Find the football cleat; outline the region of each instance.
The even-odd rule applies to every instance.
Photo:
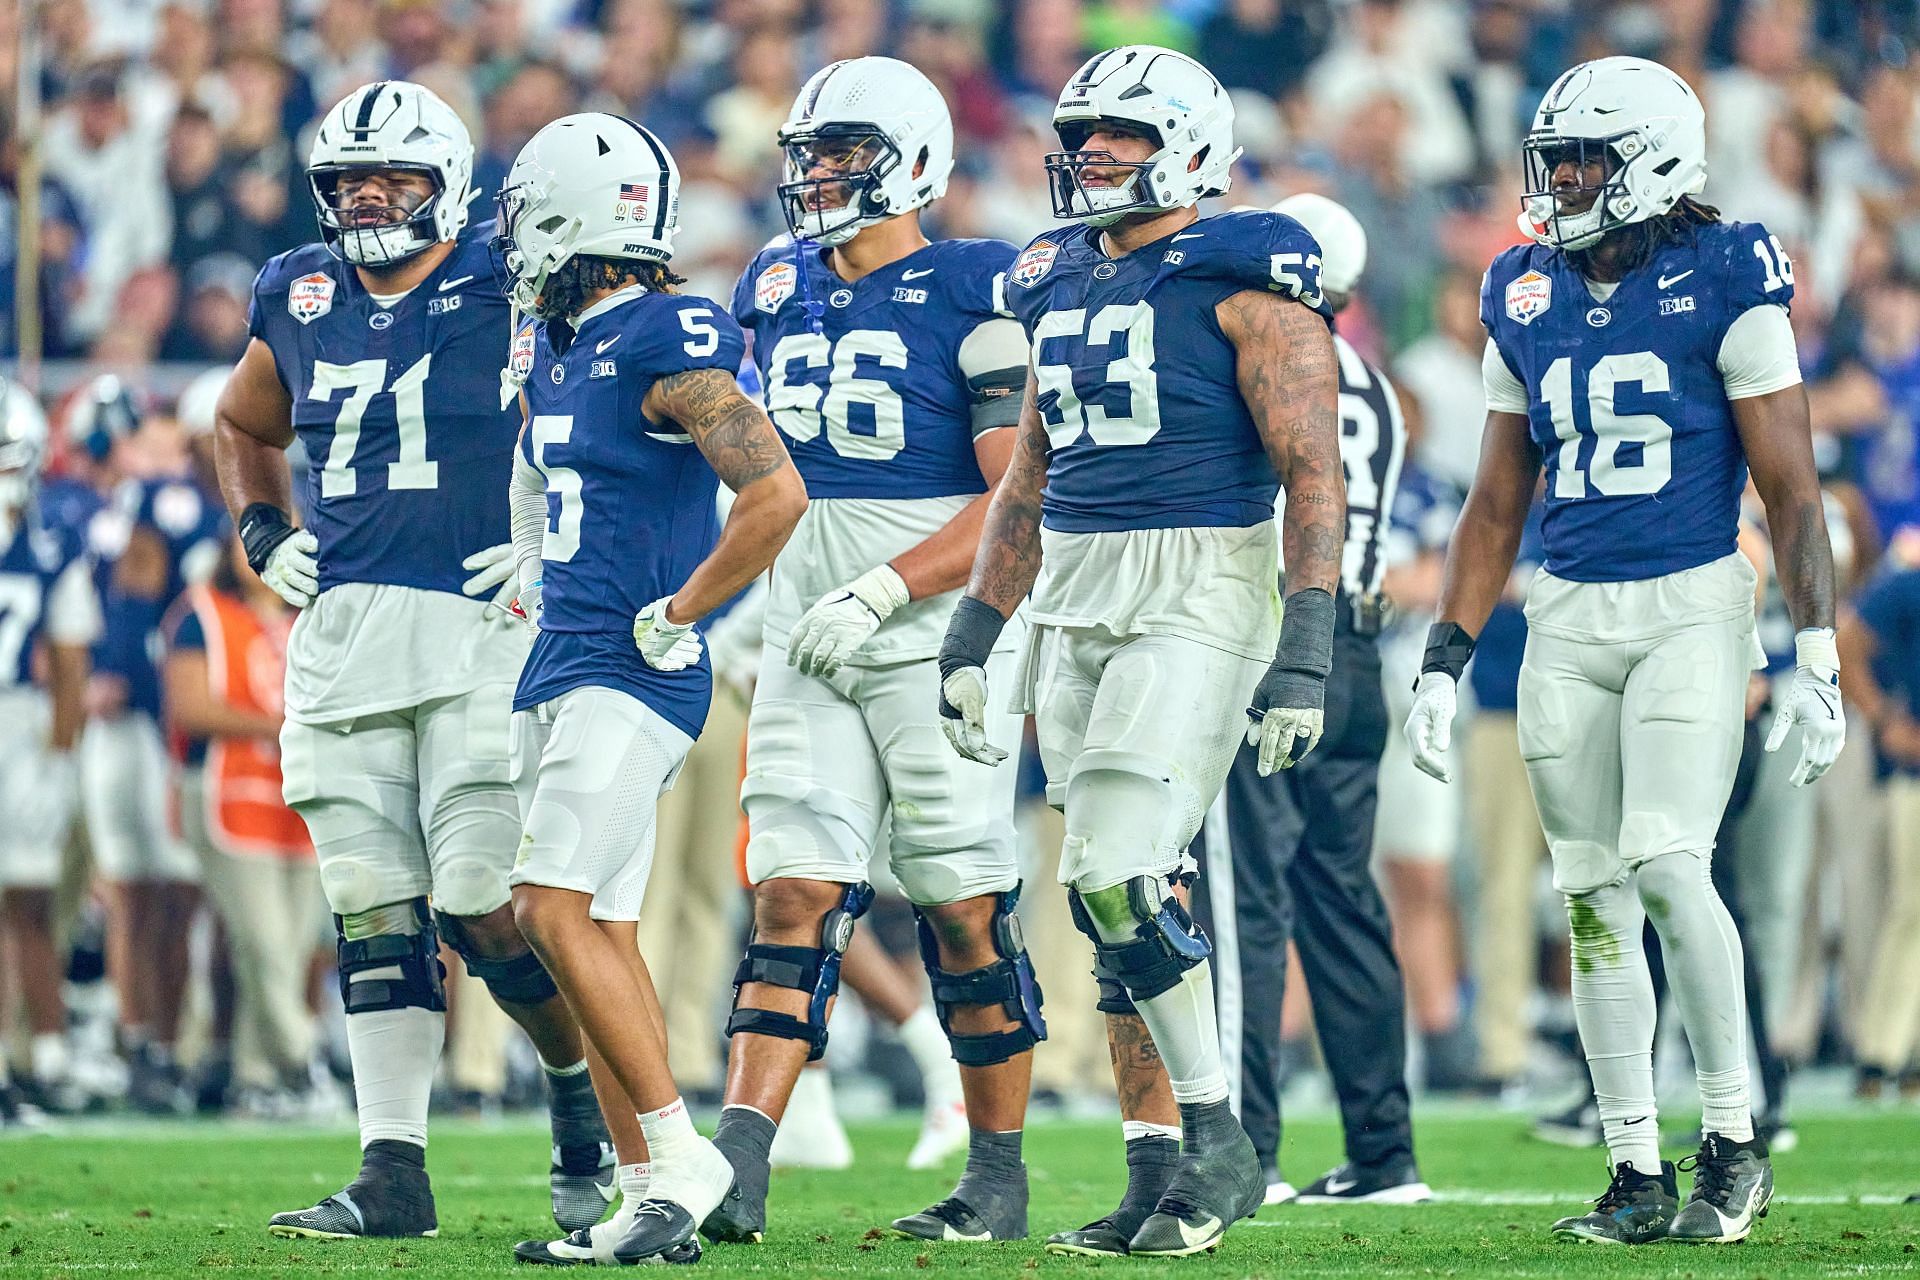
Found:
[[[1740,1143],[1713,1132],[1705,1134],[1699,1153],[1682,1161],[1678,1168],[1693,1172],[1693,1185],[1687,1201],[1668,1226],[1665,1238],[1686,1243],[1734,1243],[1746,1239],[1757,1219],[1767,1216],[1775,1182],[1765,1138],[1757,1137]]]
[[[1263,1199],[1263,1206],[1271,1206],[1294,1202],[1299,1198],[1299,1191],[1279,1173],[1276,1168],[1265,1173],[1266,1187]]]
[[[569,1234],[565,1239],[553,1241],[523,1241],[516,1244],[513,1251],[516,1262],[547,1266],[618,1265],[612,1254],[612,1240],[596,1240],[596,1229],[580,1229]],[[678,1265],[697,1263],[702,1255],[702,1248],[697,1238],[693,1238],[646,1261]]]
[[[1259,1159],[1244,1132],[1234,1125],[1234,1140],[1222,1149],[1209,1152],[1183,1152],[1170,1185],[1128,1245],[1131,1255],[1185,1257],[1215,1249],[1232,1223],[1252,1215],[1262,1206],[1266,1185]]]
[[[308,1209],[278,1213],[269,1220],[268,1232],[278,1238],[319,1239],[430,1237],[437,1235],[437,1218],[430,1182],[424,1167],[424,1149],[388,1139],[368,1144],[359,1174],[351,1184]]]
[[[1625,1163],[1615,1167],[1611,1182],[1590,1213],[1559,1219],[1551,1229],[1555,1239],[1612,1244],[1644,1244],[1663,1239],[1679,1207],[1674,1164],[1663,1161],[1659,1175],[1642,1174]]]
[[[636,1206],[631,1225],[613,1247],[613,1258],[621,1265],[669,1261],[669,1255],[681,1256],[690,1242],[693,1246],[695,1261],[700,1254],[696,1235],[698,1223],[685,1207],[673,1200],[649,1198]]]
[[[550,1201],[554,1219],[563,1231],[570,1232],[591,1226],[600,1221],[618,1195],[616,1180],[618,1159],[610,1142],[596,1142],[553,1147],[550,1171]]]
[[[1417,1167],[1411,1157],[1366,1165],[1349,1162],[1329,1172],[1299,1192],[1295,1202],[1303,1205],[1348,1204],[1356,1203],[1409,1204],[1429,1202],[1433,1197],[1431,1189],[1420,1177]]]
[[[990,1225],[963,1201],[951,1197],[938,1202],[921,1212],[896,1219],[892,1224],[892,1231],[898,1238],[975,1243],[992,1241],[995,1237]]]

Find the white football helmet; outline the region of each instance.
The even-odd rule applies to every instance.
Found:
[[[430,89],[408,81],[379,81],[355,90],[325,114],[316,133],[307,173],[324,243],[335,256],[359,265],[381,267],[398,264],[438,242],[453,240],[468,222],[468,205],[477,193],[471,185],[475,152],[468,130],[458,115]],[[362,221],[337,207],[333,196],[341,176],[350,170],[407,169],[429,175],[437,186],[433,195],[398,221]]]
[[[1292,217],[1304,227],[1320,246],[1321,265],[1320,282],[1324,292],[1344,299],[1351,296],[1367,264],[1368,244],[1366,233],[1356,217],[1344,206],[1325,196],[1313,193],[1300,193],[1284,199],[1272,206],[1272,211]]]
[[[672,257],[681,185],[678,168],[665,145],[652,132],[624,117],[603,113],[581,113],[560,118],[543,127],[520,151],[499,195],[500,248],[511,277],[510,299],[520,311],[552,319],[540,306],[550,276],[575,255],[665,263]]]
[[[31,496],[45,460],[49,435],[47,418],[33,394],[9,379],[0,378],[0,439],[0,507],[9,510],[24,506]]]
[[[1046,156],[1055,217],[1106,227],[1129,213],[1186,207],[1230,189],[1232,163],[1242,154],[1233,144],[1234,109],[1226,92],[1207,68],[1183,54],[1157,46],[1135,45],[1106,50],[1087,61],[1061,93],[1052,120],[1065,151]],[[1159,148],[1143,163],[1120,166],[1109,153],[1084,150],[1085,142],[1102,120],[1122,123],[1149,133]],[[1081,175],[1088,168],[1134,168],[1132,180],[1115,186],[1086,186]]]
[[[1579,64],[1563,74],[1544,95],[1525,143],[1526,185],[1520,229],[1541,245],[1570,251],[1589,247],[1612,230],[1667,213],[1685,196],[1700,192],[1707,180],[1704,111],[1693,89],[1678,75],[1659,63],[1635,57],[1614,56]],[[1601,183],[1560,193],[1593,195],[1591,206],[1577,213],[1564,213],[1554,190],[1554,173],[1563,165],[1576,165],[1576,172],[1598,162],[1604,168]]]
[[[865,227],[922,207],[944,194],[954,163],[954,134],[948,107],[939,90],[921,71],[907,63],[890,57],[868,56],[833,63],[814,74],[801,90],[777,136],[785,154],[785,180],[778,189],[790,233],[828,246],[843,243]],[[829,208],[823,203],[843,192],[845,199]]]

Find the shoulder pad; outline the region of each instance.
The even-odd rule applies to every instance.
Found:
[[[1757,305],[1789,306],[1795,294],[1794,265],[1779,239],[1759,223],[1731,222],[1700,227],[1697,231],[1696,249],[1704,265],[1723,279],[1723,307],[1729,319]]]
[[[256,296],[284,293],[296,279],[316,273],[331,274],[336,261],[322,245],[316,243],[301,246],[270,259],[261,269],[256,278],[254,290]]]
[[[1007,275],[1017,256],[1014,246],[1005,241],[990,239],[955,239],[936,242],[932,258],[942,294],[952,308],[965,315],[1011,315],[1007,299]]]
[[[1216,280],[1248,289],[1270,290],[1295,299],[1325,317],[1331,316],[1320,287],[1320,247],[1305,227],[1289,216],[1257,210],[1206,217],[1166,240],[1161,266],[1184,276]]]
[[[799,269],[790,237],[777,236],[757,253],[737,281],[731,298],[730,311],[736,322],[747,328],[755,328],[760,316],[775,313],[797,290]]]
[[[615,311],[624,340],[615,356],[625,370],[658,378],[699,368],[722,368],[730,374],[737,373],[745,355],[745,337],[740,326],[722,305],[700,296],[650,292]]]
[[[1501,322],[1509,320],[1525,326],[1552,304],[1552,281],[1539,256],[1544,252],[1539,245],[1526,244],[1509,247],[1497,255],[1483,278],[1480,303],[1480,316],[1483,326],[1492,334],[1499,334]]]

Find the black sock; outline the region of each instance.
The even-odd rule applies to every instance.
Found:
[[[563,1147],[596,1144],[607,1140],[607,1134],[589,1072],[582,1070],[568,1074],[557,1073],[550,1069],[544,1069],[549,1091],[550,1130],[555,1144]]]
[[[418,1144],[392,1139],[382,1139],[369,1142],[363,1150],[363,1168],[378,1166],[425,1171],[425,1147]]]
[[[951,1198],[962,1201],[989,1226],[996,1238],[1018,1238],[1026,1236],[1027,1174],[1021,1155],[1023,1131],[998,1132],[973,1129],[970,1133],[967,1164]]]
[[[1125,1143],[1128,1178],[1126,1189],[1118,1208],[1108,1217],[1123,1234],[1132,1235],[1153,1211],[1172,1178],[1180,1155],[1180,1144],[1170,1137],[1157,1134],[1147,1134],[1129,1140]]]
[[[757,1110],[749,1107],[733,1105],[722,1110],[713,1138],[713,1143],[725,1153],[738,1171],[743,1161],[763,1167],[770,1163],[770,1149],[778,1128],[772,1120]]]
[[[1242,1133],[1239,1123],[1232,1113],[1228,1101],[1224,1100],[1207,1103],[1178,1103],[1182,1126],[1182,1146],[1187,1152],[1200,1153],[1235,1141]]]

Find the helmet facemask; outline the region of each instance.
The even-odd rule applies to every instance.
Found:
[[[444,176],[432,166],[400,163],[344,165],[332,164],[312,166],[308,171],[309,187],[317,210],[324,243],[333,255],[353,264],[374,268],[394,268],[437,243],[436,214],[445,190]],[[342,209],[335,199],[342,180],[350,176],[394,171],[422,175],[431,181],[434,191],[416,206],[408,207],[410,192],[395,192],[396,203]]]
[[[1103,228],[1134,212],[1145,211],[1159,212],[1163,206],[1152,196],[1152,175],[1163,160],[1164,146],[1158,132],[1134,122],[1097,119],[1058,123],[1057,132],[1065,150],[1045,156],[1054,216]],[[1143,161],[1120,161],[1110,151],[1085,149],[1085,142],[1100,128],[1118,126],[1147,139],[1154,146],[1154,153]],[[1088,185],[1084,176],[1088,169],[1132,171],[1118,183]]]
[[[498,232],[488,244],[495,259],[506,273],[508,299],[518,311],[545,320],[561,318],[545,306],[548,280],[559,264],[543,255],[530,255],[520,244],[521,225],[534,195],[527,185],[505,187],[496,198]],[[548,234],[564,229],[566,218],[557,214],[550,214],[543,220]]]
[[[883,187],[886,178],[899,169],[904,160],[898,148],[876,124],[835,122],[804,131],[782,132],[780,139],[785,155],[786,180],[777,187],[782,210],[791,235],[832,247],[850,239],[862,228],[894,215]]]
[[[1603,138],[1567,138],[1549,130],[1536,130],[1523,145],[1527,187],[1523,196],[1522,226],[1537,240],[1566,251],[1589,248],[1614,229],[1642,220],[1655,210],[1643,209],[1627,188],[1630,162],[1645,149],[1638,135],[1630,132]],[[1557,189],[1554,175],[1564,166],[1573,167],[1582,185]],[[1563,200],[1590,195],[1592,201],[1577,212],[1565,212]],[[1597,184],[1587,184],[1585,174],[1596,165],[1603,176]]]

